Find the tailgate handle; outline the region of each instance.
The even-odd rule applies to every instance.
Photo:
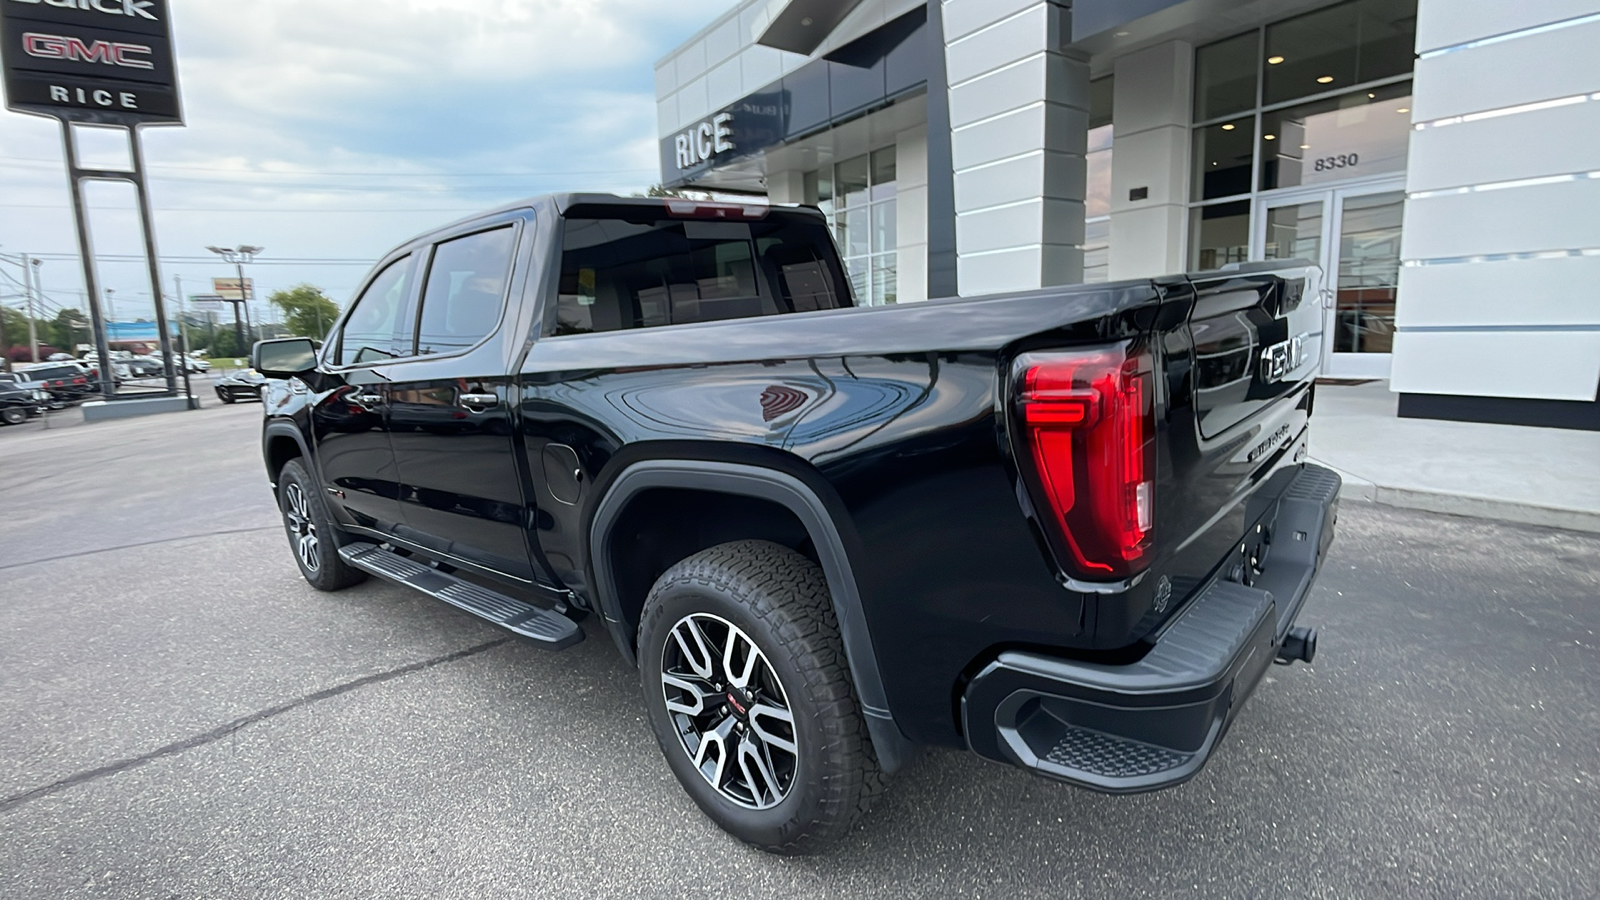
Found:
[[[495,393],[462,393],[459,398],[459,404],[474,412],[481,412],[487,409],[498,405],[499,399]]]

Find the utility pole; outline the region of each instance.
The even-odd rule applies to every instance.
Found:
[[[30,354],[30,361],[34,363],[40,362],[37,335],[37,323],[35,317],[34,292],[33,286],[37,281],[37,267],[43,262],[37,259],[31,260],[27,254],[21,254],[24,280],[24,292],[27,306]]]
[[[181,275],[174,275],[176,297],[179,308],[179,316],[180,334],[186,356],[189,344],[189,339],[187,331],[186,310],[186,302],[183,292]],[[185,362],[185,371],[187,371],[187,362]]]

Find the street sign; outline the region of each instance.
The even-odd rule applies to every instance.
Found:
[[[183,124],[166,0],[0,0],[0,56],[3,60],[7,107],[14,111],[41,114],[76,121],[126,125],[149,124]]]
[[[240,287],[240,278],[214,278],[212,281],[214,294],[221,300],[232,301],[240,301],[254,296],[253,279],[247,278],[243,279],[244,289],[242,293]]]
[[[227,301],[223,296],[215,294],[205,294],[203,295],[192,295],[188,297],[188,301],[196,310],[220,310]]]

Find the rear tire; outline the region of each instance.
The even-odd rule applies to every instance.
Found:
[[[788,854],[815,852],[844,836],[881,790],[883,781],[852,684],[824,573],[813,561],[777,543],[747,540],[711,547],[676,564],[657,580],[645,602],[639,629],[639,661],[648,717],[674,775],[701,810],[731,835],[769,852]]]
[[[338,553],[343,535],[336,526],[320,490],[300,459],[296,458],[286,463],[280,473],[278,483],[278,499],[291,549],[302,575],[311,586],[321,591],[334,591],[349,587],[366,580],[366,573],[345,563]]]
[[[219,391],[218,394],[219,399],[225,404],[232,404],[236,402],[234,397],[228,392]]]

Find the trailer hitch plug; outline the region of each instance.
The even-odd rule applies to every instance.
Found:
[[[1314,628],[1295,626],[1290,629],[1278,651],[1275,662],[1286,665],[1298,661],[1309,663],[1313,661],[1316,653],[1318,636]]]

